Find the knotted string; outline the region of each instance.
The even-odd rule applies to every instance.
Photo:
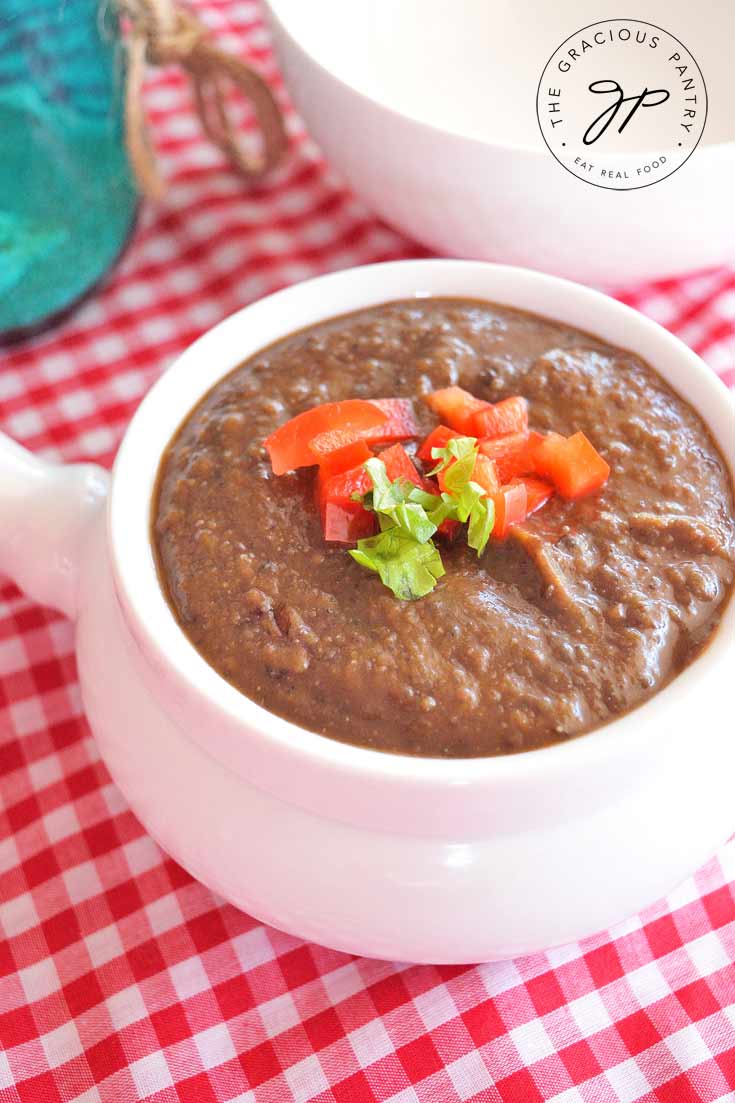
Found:
[[[168,0],[117,0],[118,11],[126,18],[127,75],[125,93],[125,137],[131,163],[141,191],[151,199],[160,199],[165,188],[148,135],[142,100],[142,87],[147,65],[179,64],[189,76],[198,113],[205,132],[246,178],[257,178],[268,172],[280,159],[287,144],[283,119],[272,92],[262,77],[248,65],[215,45],[208,30],[194,14]],[[251,103],[261,135],[262,151],[260,155],[249,152],[239,138],[227,108],[228,83],[235,85]]]

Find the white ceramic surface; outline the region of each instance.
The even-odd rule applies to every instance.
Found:
[[[265,0],[277,53],[291,97],[328,158],[365,202],[389,222],[441,253],[527,266],[596,285],[614,285],[689,271],[735,259],[735,99],[732,88],[732,44],[735,40],[735,5],[721,0],[639,0],[634,9],[611,10],[608,0],[557,0],[552,5],[533,0],[398,0]],[[542,140],[535,112],[536,90],[546,61],[563,40],[583,27],[612,16],[625,16],[660,25],[683,42],[699,63],[710,96],[707,122],[700,145],[684,166],[667,179],[641,190],[616,192],[583,183],[555,161]]]
[[[325,739],[267,713],[216,675],[182,634],[159,588],[149,541],[149,506],[161,450],[187,412],[214,383],[247,356],[296,328],[363,306],[409,296],[463,295],[494,300],[554,317],[637,351],[700,410],[724,452],[733,456],[733,408],[725,388],[693,353],[655,323],[596,292],[538,273],[472,262],[419,260],[355,269],[299,284],[243,309],[198,340],[155,385],[133,418],[115,462],[108,507],[102,508],[106,475],[97,468],[49,466],[0,436],[0,566],[41,599],[77,618],[78,666],[85,706],[105,760],[136,814],[165,849],[215,891],[263,920],[299,935],[351,952],[413,961],[464,962],[513,956],[577,938],[622,919],[669,889],[706,858],[735,828],[732,798],[735,746],[725,719],[730,706],[735,610],[731,601],[719,630],[703,656],[651,702],[595,733],[556,747],[505,758],[442,761],[381,754]]]

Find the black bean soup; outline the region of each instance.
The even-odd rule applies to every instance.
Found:
[[[339,317],[293,335],[255,355],[216,385],[185,420],[163,456],[152,515],[153,539],[163,586],[183,631],[209,663],[244,694],[278,715],[332,738],[376,749],[420,756],[487,756],[539,748],[594,729],[645,701],[693,661],[716,629],[733,583],[733,488],[723,460],[700,416],[635,355],[551,320],[486,302],[440,298],[392,303]],[[599,492],[576,502],[556,498],[479,557],[461,541],[441,549],[446,571],[433,591],[418,601],[400,601],[340,548],[325,543],[314,504],[312,471],[305,469],[275,478],[262,443],[285,419],[324,401],[392,395],[411,398],[422,433],[438,424],[421,396],[454,383],[491,402],[519,392],[528,399],[533,426],[566,434],[581,429],[609,462],[611,475]]]

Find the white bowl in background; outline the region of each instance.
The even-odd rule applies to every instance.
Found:
[[[84,704],[104,760],[141,822],[175,859],[216,892],[261,920],[303,937],[357,954],[424,962],[464,962],[511,957],[581,937],[622,919],[663,894],[706,859],[734,828],[735,741],[724,719],[730,713],[735,606],[731,599],[711,643],[688,669],[643,706],[590,734],[550,748],[504,757],[444,760],[381,753],[325,738],[273,715],[243,695],[209,666],[183,633],[159,586],[150,539],[151,502],[161,454],[181,421],[215,383],[256,351],[302,327],[371,305],[414,296],[455,296],[491,300],[554,318],[639,353],[701,413],[724,453],[733,455],[733,408],[725,387],[691,350],[652,321],[598,292],[535,272],[468,261],[422,260],[355,268],[300,283],[244,308],[198,339],[155,384],[132,418],[116,460],[106,509],[106,473],[91,465],[65,467],[43,463],[0,435],[0,567],[35,597],[76,617],[78,671]]]
[[[609,286],[671,275],[735,260],[735,100],[732,89],[732,45],[735,40],[735,5],[721,0],[638,0],[634,18],[661,26],[682,41],[697,60],[708,88],[709,110],[702,141],[687,162],[667,179],[639,190],[611,191],[579,180],[557,162],[544,144],[536,117],[536,90],[547,59],[566,37],[594,22],[630,12],[610,10],[608,0],[558,0],[553,5],[531,0],[351,0],[266,0],[275,47],[289,92],[315,139],[358,196],[388,222],[441,253],[526,266],[592,284]]]

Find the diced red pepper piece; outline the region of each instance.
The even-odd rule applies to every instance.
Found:
[[[439,526],[436,533],[449,541],[453,541],[456,537],[461,525],[458,520],[451,518],[446,518]]]
[[[437,496],[441,493],[436,479],[422,476],[420,485],[423,490],[428,493]]]
[[[372,478],[361,464],[346,471],[332,476],[321,483],[320,496],[322,501],[349,501],[355,493],[363,495],[373,488]],[[425,482],[402,445],[396,444],[384,450],[378,457],[385,465],[388,478],[392,481],[402,477],[420,487]]]
[[[320,500],[322,504],[328,500],[340,502],[350,501],[354,493],[363,495],[373,488],[372,479],[362,464],[344,472],[336,474],[325,480],[320,485]]]
[[[364,463],[372,454],[368,444],[361,438],[355,439],[354,434],[340,429],[316,436],[310,443],[310,448],[315,455],[319,464],[319,479],[322,481]]]
[[[492,495],[495,508],[495,520],[492,534],[494,538],[502,540],[506,538],[511,527],[525,520],[527,513],[527,492],[525,482],[519,482],[501,487],[498,492]]]
[[[492,438],[504,436],[513,433],[526,432],[528,428],[528,402],[521,396],[513,396],[491,405],[487,404],[474,414],[471,420],[469,432],[473,435],[482,438]]]
[[[374,515],[363,508],[362,504],[351,499],[354,493],[363,495],[372,488],[372,480],[362,464],[320,481],[318,489],[320,510],[325,539],[330,540],[351,542],[374,531]],[[351,537],[350,534],[358,531],[358,536]]]
[[[557,453],[559,444],[567,439],[558,433],[552,432],[541,436],[538,440],[529,441],[529,450],[535,473],[545,478],[551,479],[550,464]]]
[[[368,443],[377,444],[409,439],[419,436],[419,428],[415,418],[412,401],[405,398],[387,398],[371,400],[373,405],[377,407],[387,417],[384,422],[374,427],[367,429],[360,434]]]
[[[445,424],[465,435],[475,435],[470,428],[473,415],[491,404],[477,398],[467,391],[460,387],[455,385],[435,391],[427,396],[425,400]]]
[[[491,495],[500,489],[501,483],[495,463],[491,459],[479,453],[476,458],[472,476],[472,480],[484,489],[486,495]]]
[[[325,539],[332,541],[351,543],[375,531],[375,516],[352,498],[353,494],[363,495],[373,488],[372,479],[362,464],[322,480],[319,487],[321,513]],[[405,449],[398,443],[382,451],[379,457],[385,464],[387,476],[390,480],[403,479],[436,493],[435,485],[421,476]],[[367,449],[364,441],[359,442]]]
[[[576,499],[596,491],[607,481],[611,468],[581,431],[567,438],[552,433],[534,448],[533,454],[537,472],[551,480],[560,494],[567,499]]]
[[[543,480],[531,475],[528,475],[514,481],[521,482],[525,485],[527,494],[526,516],[530,516],[548,502],[555,492],[553,485],[545,480]]]
[[[461,436],[461,433],[444,425],[438,425],[426,438],[417,452],[418,459],[434,464],[437,463],[432,455],[432,448],[445,448],[449,440]]]
[[[424,481],[407,452],[401,444],[395,444],[380,453],[378,457],[385,464],[387,476],[392,482],[398,479],[405,479],[417,486],[423,487]]]
[[[375,515],[364,509],[359,502],[347,501],[328,501],[324,503],[322,511],[322,520],[325,539],[332,542],[353,543],[362,538],[372,535],[375,531]]]
[[[536,442],[536,438],[542,439],[538,433],[517,432],[501,437],[479,440],[479,452],[495,462],[501,483],[509,483],[512,478],[535,471],[532,449]]]
[[[316,463],[315,456],[308,445],[316,436],[331,430],[353,431],[362,436],[364,431],[368,431],[386,423],[388,419],[387,413],[373,402],[359,399],[350,399],[342,401],[322,404],[295,416],[278,428],[265,440],[264,444],[269,454],[274,474],[279,475],[303,466],[308,466]]]
[[[349,430],[335,429],[318,434],[309,443],[309,448],[315,457],[317,462],[321,463],[326,457],[354,442],[361,439],[358,433]]]
[[[531,429],[528,434],[527,443],[526,447],[529,466],[528,473],[532,474],[537,472],[536,463],[536,450],[543,442],[546,438],[545,434]]]

